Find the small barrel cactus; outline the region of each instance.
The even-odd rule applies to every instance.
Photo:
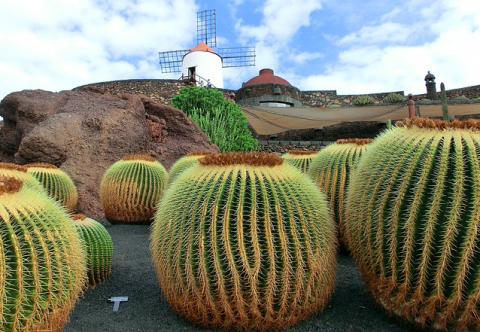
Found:
[[[65,209],[52,198],[12,177],[0,176],[0,319],[2,331],[58,331],[62,329],[85,283],[86,273],[85,257],[80,238],[73,226]]]
[[[77,204],[78,196],[76,188],[73,182],[67,173],[58,168],[54,165],[46,163],[29,163],[31,164],[22,165],[27,168],[27,172],[36,178],[43,186],[48,194],[70,210],[74,211]]]
[[[193,152],[189,153],[185,156],[179,159],[174,163],[170,169],[168,179],[168,183],[172,183],[177,177],[187,169],[193,166],[198,164],[198,159],[199,159],[211,153],[212,152],[203,152]]]
[[[167,184],[168,173],[162,165],[152,157],[144,155],[129,155],[116,162],[106,170],[102,178],[100,186],[100,197],[107,220],[114,224],[121,223],[150,224],[152,222],[156,206]]]
[[[367,287],[377,302],[391,314],[418,325],[436,330],[463,331],[480,331],[480,325],[480,249],[480,121],[474,120],[449,122],[429,119],[415,118],[397,122],[397,127],[385,132],[373,142],[358,164],[347,194],[345,231],[353,256],[362,273]]]
[[[96,221],[81,214],[75,214],[71,217],[74,222],[74,225],[77,229],[83,241],[86,255],[88,281],[91,286],[104,282],[110,274],[113,256],[113,243],[110,235],[103,225]]]
[[[294,167],[283,163],[283,159],[273,154],[254,152],[212,154],[200,159],[199,164],[182,173],[168,189],[162,198],[156,213],[151,235],[151,249],[155,268],[165,297],[177,312],[191,321],[205,327],[225,329],[266,330],[288,328],[323,308],[331,295],[334,285],[336,253],[336,229],[324,196],[314,183]]]
[[[22,181],[24,185],[29,186],[33,188],[42,192],[46,193],[46,190],[38,180],[30,174],[27,173],[27,168],[23,166],[11,163],[4,163],[0,162],[0,175],[5,176],[12,177]]]
[[[313,160],[308,173],[307,173],[327,196],[327,200],[329,201],[333,217],[339,228],[339,239],[344,248],[349,248],[344,233],[344,204],[349,183],[354,169],[360,157],[366,150],[369,143],[371,143],[372,139],[355,139],[338,139],[335,144],[331,144],[320,151]]]
[[[286,163],[290,164],[296,167],[301,171],[305,174],[308,170],[311,162],[316,155],[318,151],[309,151],[293,150],[289,150],[288,152],[282,155],[282,157]]]

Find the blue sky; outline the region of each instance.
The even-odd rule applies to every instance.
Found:
[[[340,94],[357,94],[403,90],[407,93],[425,93],[424,77],[429,69],[448,89],[480,84],[480,0],[254,0],[211,1],[194,0],[0,0],[0,99],[12,92],[25,89],[66,90],[85,84],[111,80],[149,78],[161,79],[176,78],[180,75],[161,74],[157,52],[193,48],[196,43],[196,12],[216,8],[217,20],[217,42],[219,47],[256,46],[256,67],[224,69],[225,87],[236,89],[264,68],[270,68],[301,90],[336,90]]]

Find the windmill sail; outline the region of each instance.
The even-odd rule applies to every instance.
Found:
[[[236,67],[251,66],[255,66],[255,58],[256,56],[255,51],[255,47],[235,47],[233,48],[219,48],[218,53],[222,59],[222,64],[223,68]]]
[[[205,11],[197,13],[197,44],[203,42],[212,47],[212,46],[216,47],[216,15],[215,10],[205,10]]]
[[[167,73],[182,72],[182,61],[185,54],[189,52],[189,50],[179,50],[175,51],[159,52],[159,57],[161,69],[162,73]]]

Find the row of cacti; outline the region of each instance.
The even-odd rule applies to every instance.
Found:
[[[107,231],[101,224],[92,220],[87,221],[73,220],[68,208],[73,209],[76,203],[76,189],[67,174],[52,165],[44,164],[29,164],[24,166],[8,163],[0,163],[0,321],[2,325],[1,331],[61,331],[80,293],[90,279],[90,285],[104,281],[109,274],[112,254],[112,243]]]
[[[214,154],[198,157],[178,172],[165,193],[168,175],[163,167],[153,159],[137,156],[125,158],[108,169],[102,180],[101,193],[106,215],[113,210],[118,214],[106,217],[119,222],[119,215],[128,217],[122,221],[147,222],[156,214],[151,237],[151,251],[163,293],[174,309],[189,320],[207,327],[230,329],[273,329],[289,327],[324,307],[333,289],[336,245],[336,223],[340,225],[341,238],[352,252],[369,290],[379,304],[392,314],[417,324],[435,329],[479,330],[477,298],[480,294],[480,259],[477,229],[480,217],[480,122],[474,120],[449,122],[415,118],[398,123],[379,137],[367,148],[368,140],[341,140],[298,164],[287,165],[290,156],[279,157],[260,153]],[[307,173],[317,184],[300,172],[309,161],[311,166]]]

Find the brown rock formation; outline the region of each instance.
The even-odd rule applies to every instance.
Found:
[[[99,199],[99,184],[104,171],[113,163],[128,154],[148,154],[155,158],[168,169],[179,158],[192,151],[205,151],[218,152],[216,145],[210,143],[206,135],[183,112],[168,106],[159,104],[141,95],[129,95],[117,96],[90,91],[64,91],[57,93],[39,90],[27,90],[10,94],[0,102],[0,114],[4,119],[4,126],[0,130],[0,161],[14,161],[20,164],[35,162],[46,162],[56,165],[69,174],[77,187],[79,198],[78,211],[94,219],[104,221],[102,208]]]

